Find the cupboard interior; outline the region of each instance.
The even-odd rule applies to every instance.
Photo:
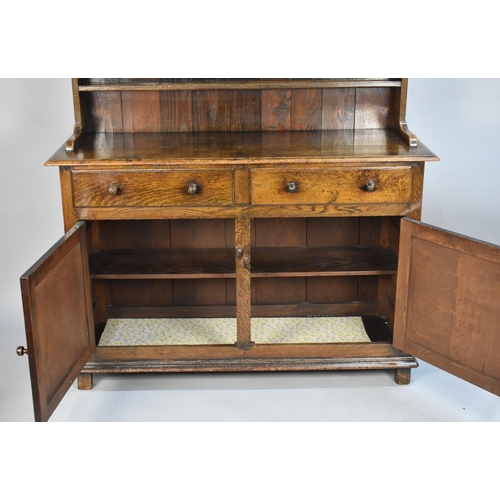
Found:
[[[290,318],[360,317],[370,342],[392,342],[400,217],[332,217],[294,219],[290,218],[254,219],[251,224],[251,318]],[[96,341],[98,345],[109,319],[186,318],[236,318],[235,232],[233,219],[176,220],[106,220],[89,222],[87,231],[90,261],[90,271]]]

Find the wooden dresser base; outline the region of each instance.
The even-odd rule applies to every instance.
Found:
[[[109,347],[98,347],[95,354],[87,363],[81,373],[78,384],[79,389],[92,389],[92,373],[161,373],[206,372],[275,371],[344,370],[396,369],[395,379],[398,384],[408,384],[410,380],[410,370],[419,366],[416,359],[399,351],[386,342],[376,344],[364,344],[356,346],[352,344],[333,345],[329,344],[321,347],[310,345],[286,345],[274,346],[260,345],[244,350],[234,346],[213,347],[209,346],[202,346],[192,349],[180,347],[117,348]],[[195,359],[194,355],[199,354],[201,350],[210,351],[212,356],[202,359]]]

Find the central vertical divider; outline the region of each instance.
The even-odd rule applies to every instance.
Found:
[[[249,218],[243,217],[237,217],[235,220],[235,234],[236,290],[237,339],[236,344],[239,348],[246,349],[252,345],[251,336],[251,286],[250,269],[251,263],[250,259],[251,227],[251,222]]]

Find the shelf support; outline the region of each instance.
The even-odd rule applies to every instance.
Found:
[[[77,78],[72,78],[72,86],[74,107],[75,117],[75,123],[73,133],[67,140],[65,144],[65,148],[67,152],[74,152],[79,142],[83,135],[84,125],[84,121],[82,111],[81,99],[79,91],[78,80]]]
[[[418,147],[418,140],[416,135],[409,130],[406,118],[406,109],[408,85],[408,79],[404,77],[401,81],[401,87],[396,90],[396,100],[395,113],[393,116],[393,125],[403,140],[411,147]]]

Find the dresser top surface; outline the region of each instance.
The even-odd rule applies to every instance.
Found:
[[[409,146],[392,130],[369,129],[369,130],[252,132],[148,133],[101,133],[86,136],[76,151],[66,151],[64,144],[45,164],[66,166],[75,165],[148,165],[155,164],[159,165],[197,163],[211,164],[308,163],[389,162],[438,161],[437,157],[421,142],[416,147]]]

